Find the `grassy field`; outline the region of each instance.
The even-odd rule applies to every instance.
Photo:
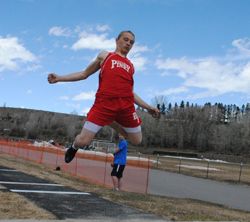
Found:
[[[1,165],[8,167],[15,168],[21,171],[32,175],[71,187],[82,191],[95,193],[103,198],[136,208],[146,212],[154,213],[155,214],[174,221],[238,221],[245,222],[250,221],[250,213],[242,211],[229,209],[223,206],[187,199],[180,199],[133,193],[125,192],[115,192],[110,189],[96,185],[90,184],[83,180],[72,176],[63,172],[48,168],[42,165],[9,156],[10,155],[0,154]],[[54,219],[54,216],[30,202],[22,196],[7,192],[2,192],[0,188],[0,219]]]
[[[164,156],[149,155],[151,156],[145,155],[140,155],[140,157],[150,158],[153,162],[153,166],[155,169],[159,169],[174,172],[176,172],[188,175],[199,177],[212,179],[220,181],[226,181],[236,183],[240,182],[250,185],[250,164],[231,163],[223,161],[219,161],[213,160],[188,158],[176,157],[167,156],[163,157]]]

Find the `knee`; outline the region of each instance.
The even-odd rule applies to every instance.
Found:
[[[141,136],[139,137],[133,137],[129,139],[132,144],[135,145],[139,145],[142,141],[142,137]]]
[[[141,140],[136,140],[132,142],[133,145],[137,145],[141,144],[142,140],[140,139]]]
[[[90,145],[92,140],[87,138],[80,135],[78,135],[75,139],[74,143],[76,147],[82,147]]]

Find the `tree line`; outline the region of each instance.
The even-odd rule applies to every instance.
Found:
[[[183,150],[190,149],[203,152],[206,151],[210,151],[227,154],[234,154],[238,155],[243,154],[250,154],[250,102],[240,107],[234,104],[228,105],[220,103],[215,103],[213,106],[211,103],[207,103],[202,106],[182,101],[179,105],[176,102],[173,106],[171,103],[158,103],[157,106],[161,113],[161,117],[159,120],[155,120],[144,115],[144,110],[139,110],[144,122],[143,128],[144,132],[143,146],[155,145],[163,147],[172,147]]]
[[[82,127],[85,117],[80,115],[51,112],[39,110],[26,109],[5,107],[0,107],[0,136],[5,137],[17,138],[21,138],[31,140],[45,140],[43,141],[53,140],[60,144],[67,145],[72,142],[77,134],[81,131]],[[99,132],[97,136],[100,139],[109,139],[114,133],[108,127],[104,127],[104,129]]]
[[[207,103],[201,106],[182,101],[179,105],[177,103],[173,104],[164,102],[155,104],[161,110],[161,117],[158,119],[154,119],[143,110],[138,107],[137,111],[143,122],[142,127],[143,138],[141,146],[149,148],[161,147],[162,148],[173,148],[181,150],[191,150],[199,152],[205,152],[209,151],[218,153],[239,155],[246,154],[250,154],[250,104],[243,105],[239,107],[236,105],[225,105],[221,103],[214,103],[216,104]],[[19,137],[34,140],[48,140],[53,139],[62,144],[71,143],[75,137],[80,132],[85,117],[77,115],[66,114],[25,109],[20,109],[4,107],[0,107],[0,136]],[[111,140],[115,138],[114,133],[109,127],[104,127],[97,135],[97,139]]]

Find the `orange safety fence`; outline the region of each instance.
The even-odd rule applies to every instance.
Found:
[[[64,157],[65,149],[62,147],[57,147],[53,146],[49,147],[41,146],[36,146],[32,143],[28,141],[18,141],[0,140],[0,152],[33,161],[37,163],[42,164],[54,169],[58,167],[63,171],[69,173],[74,176],[82,178],[90,182],[108,187],[112,187],[112,180],[110,174],[112,170],[111,164],[113,160],[113,155],[99,152],[79,150],[71,163],[67,164],[64,161]],[[126,167],[123,175],[122,190],[140,193],[147,193],[149,172],[152,164],[149,158],[135,159],[137,158],[128,158]]]

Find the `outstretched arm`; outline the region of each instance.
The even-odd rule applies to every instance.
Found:
[[[157,108],[153,107],[148,104],[143,100],[135,93],[134,94],[134,100],[135,104],[147,110],[153,117],[158,118],[160,117],[160,112]]]
[[[108,52],[104,51],[100,53],[99,54],[94,61],[90,63],[84,71],[77,72],[66,75],[61,76],[54,73],[50,73],[48,76],[48,82],[52,84],[54,83],[61,82],[66,82],[83,80],[87,78],[94,73],[100,69],[102,63],[108,54]]]

